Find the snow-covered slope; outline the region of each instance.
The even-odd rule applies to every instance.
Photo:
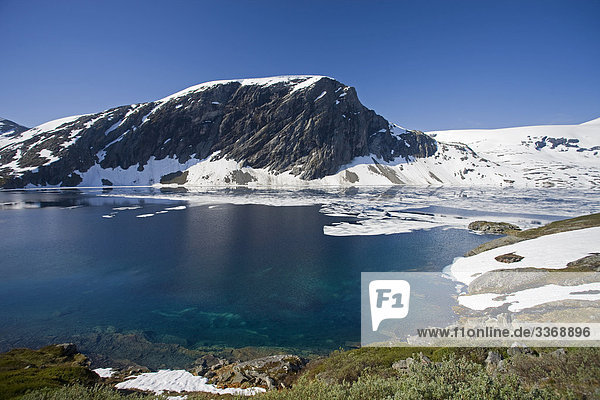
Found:
[[[598,253],[600,249],[600,227],[589,228],[552,234],[489,250],[473,256],[456,258],[452,264],[445,268],[444,272],[457,281],[469,285],[469,293],[459,293],[458,304],[473,310],[482,310],[501,307],[508,305],[508,311],[515,312],[558,301],[573,300],[600,301],[600,290],[599,274],[590,269],[585,272],[571,270],[567,268],[572,263]],[[501,262],[499,257],[510,254],[521,256],[520,260],[509,263]],[[478,279],[480,283],[473,294],[471,288]],[[547,274],[547,270],[562,271]],[[505,281],[504,286],[497,283]],[[498,272],[494,277],[494,271]]]
[[[597,118],[592,120],[582,123],[581,125],[600,125],[600,118]]]
[[[387,161],[373,154],[357,157],[347,164],[342,166],[335,174],[312,180],[301,179],[290,171],[275,173],[266,169],[258,169],[244,166],[242,162],[212,157],[198,161],[188,168],[182,167],[186,174],[186,184],[192,186],[243,184],[253,186],[307,187],[312,186],[351,186],[399,185],[436,186],[442,185],[461,186],[505,186],[512,176],[512,170],[483,159],[463,145],[439,143],[436,153],[429,157],[399,157]],[[154,180],[169,170],[167,164],[173,160],[152,160],[147,171],[154,171]],[[93,170],[84,175],[84,183],[94,186],[98,181],[99,174],[106,174],[106,170],[97,173]],[[135,171],[118,171],[126,175]]]
[[[233,176],[243,177],[238,183],[260,186],[363,185],[389,185],[394,184],[417,185],[547,187],[600,187],[600,118],[580,125],[557,125],[522,127],[488,130],[462,130],[427,132],[438,141],[436,154],[429,157],[399,157],[386,161],[374,155],[356,157],[352,162],[341,167],[337,173],[322,178],[309,181],[300,179],[289,171],[279,174],[274,174],[267,170],[244,167],[243,163],[224,159],[214,160],[210,157],[182,170],[187,172],[187,185],[225,185],[236,181]],[[154,171],[162,171],[168,160],[154,161]],[[392,135],[406,133],[405,129],[393,124],[390,128]],[[94,185],[93,179],[87,183]]]
[[[480,156],[503,167],[508,179],[514,181],[515,186],[542,187],[600,187],[600,118],[578,125],[548,125],[485,130],[456,130],[427,132],[439,142],[465,144]]]

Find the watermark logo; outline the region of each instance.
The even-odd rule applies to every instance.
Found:
[[[382,321],[388,319],[401,319],[406,317],[409,311],[410,289],[410,285],[408,281],[404,280],[374,280],[369,283],[369,296],[372,327],[372,331],[377,331]]]
[[[522,272],[488,271],[484,282],[493,282],[494,285],[479,285],[476,291],[462,285],[458,293],[456,283],[442,273],[406,271],[402,272],[361,272],[361,346],[433,346],[437,347],[460,346],[507,347],[511,346],[562,347],[600,346],[600,324],[598,317],[600,294],[600,272],[528,272],[524,282]],[[561,314],[569,317],[569,321],[559,321]],[[502,296],[497,295],[499,287],[502,291]],[[515,287],[514,282],[521,283]]]

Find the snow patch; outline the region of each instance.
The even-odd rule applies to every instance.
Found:
[[[325,96],[327,92],[325,91],[323,91],[314,101],[314,102],[318,102],[317,101]]]
[[[519,127],[498,129],[456,130],[428,132],[428,134],[434,135],[441,145],[455,143],[465,144],[481,158],[502,166],[507,180],[512,181],[515,186],[526,187],[598,187],[600,183],[600,151],[593,151],[594,148],[600,148],[600,125],[593,120],[579,125],[548,125]],[[554,141],[572,141],[563,145],[546,145],[547,138]]]
[[[116,389],[133,389],[149,391],[159,394],[166,392],[175,392],[179,393],[186,392],[206,392],[216,394],[244,395],[249,396],[259,393],[266,392],[264,388],[254,387],[245,389],[235,388],[230,388],[222,389],[208,383],[208,379],[200,376],[195,376],[184,370],[159,370],[158,372],[144,373],[137,376],[131,377],[127,380],[116,385]]]
[[[526,240],[518,243],[493,249],[468,257],[459,257],[449,266],[445,268],[444,272],[455,280],[468,285],[480,275],[490,271],[503,269],[532,268],[563,269],[569,262],[577,260],[595,252],[600,253],[600,227],[589,228],[543,236],[535,239]],[[521,261],[507,264],[496,260],[497,256],[514,253],[524,257]]]
[[[494,293],[485,293],[473,295],[462,295],[458,297],[458,304],[474,310],[484,310],[491,307],[494,308],[509,304],[508,310],[512,312],[517,312],[540,305],[556,301],[573,300],[578,300],[593,301],[600,300],[600,282],[570,286],[564,286],[552,284],[539,287],[522,290],[506,295]],[[593,291],[589,293],[582,293],[587,291]]]
[[[157,160],[153,155],[143,167],[142,171],[138,171],[139,164],[133,165],[126,169],[120,167],[114,168],[103,168],[98,164],[93,165],[87,172],[83,172],[76,171],[82,178],[82,183],[78,186],[83,187],[102,187],[102,178],[111,181],[115,186],[148,185],[158,184],[163,176],[176,171],[184,171],[188,169],[201,161],[195,158],[190,159],[184,163],[180,163],[177,159],[169,157]],[[121,140],[122,136],[116,140]]]
[[[326,77],[322,76],[298,75],[291,75],[289,76],[280,76],[260,78],[237,79],[231,80],[221,80],[205,82],[188,88],[161,99],[157,102],[161,106],[173,99],[179,98],[195,92],[206,90],[218,85],[223,85],[235,82],[239,83],[243,86],[264,86],[266,87],[281,83],[293,85],[292,92],[298,90],[311,86],[319,80]]]
[[[112,368],[97,368],[92,371],[94,372],[100,376],[102,378],[108,378],[112,377],[115,372]]]
[[[115,130],[122,124],[123,120],[120,120],[114,124],[108,129],[105,131],[105,135],[107,135],[111,132]]]
[[[53,155],[52,151],[51,151],[47,149],[44,149],[40,151],[39,155],[40,157],[48,159],[49,160],[42,165],[48,165],[60,159],[59,157]]]

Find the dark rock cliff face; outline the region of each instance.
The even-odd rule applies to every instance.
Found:
[[[225,81],[155,102],[115,108],[98,114],[82,116],[52,130],[41,132],[25,140],[0,148],[0,177],[5,187],[17,187],[29,184],[42,185],[77,185],[81,180],[79,175],[98,163],[102,168],[128,168],[136,165],[140,172],[150,159],[176,158],[181,164],[191,159],[222,158],[233,159],[253,168],[265,168],[275,173],[290,171],[304,180],[317,179],[334,173],[357,156],[374,155],[387,161],[400,156],[428,157],[436,152],[436,141],[420,132],[404,131],[393,136],[389,122],[360,103],[355,90],[331,78],[298,77],[290,80],[269,84],[244,84],[238,81]],[[39,152],[47,150],[58,159],[54,161]],[[17,160],[18,172],[5,166]],[[300,87],[308,78],[312,84]]]

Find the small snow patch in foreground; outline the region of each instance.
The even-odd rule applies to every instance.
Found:
[[[208,379],[200,376],[195,376],[184,370],[161,370],[157,372],[146,373],[133,377],[116,385],[116,389],[135,389],[153,392],[159,394],[165,392],[206,392],[216,394],[244,395],[248,396],[267,391],[265,389],[257,387],[247,388],[249,389],[231,388],[222,389],[207,383]]]
[[[149,213],[151,214],[141,214],[136,216],[136,218],[146,218],[154,216],[154,213]]]
[[[98,368],[93,370],[93,372],[94,372],[102,378],[108,378],[112,377],[115,371],[111,368]]]
[[[508,304],[508,310],[512,312],[517,312],[540,305],[557,301],[575,300],[592,301],[596,301],[600,300],[600,283],[596,282],[572,286],[564,286],[551,284],[540,287],[532,288],[519,291],[506,295],[495,293],[485,293],[473,295],[459,296],[458,299],[459,304],[473,310],[484,310],[488,308],[495,308]]]

